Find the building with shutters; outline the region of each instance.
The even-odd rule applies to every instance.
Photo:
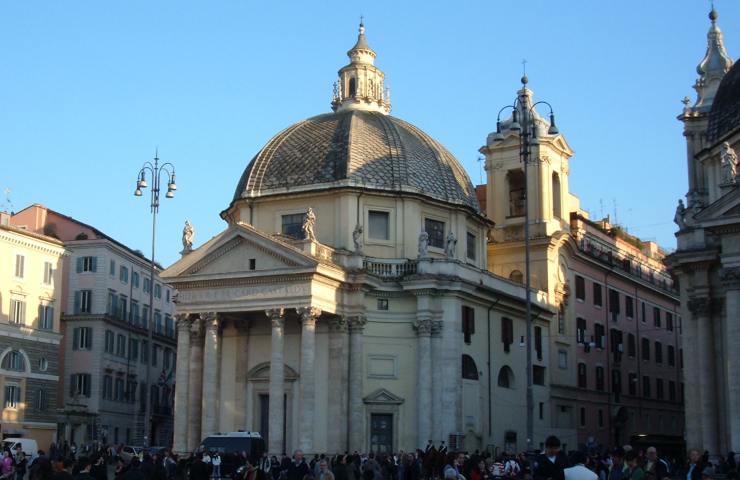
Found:
[[[143,444],[145,402],[152,401],[152,445],[171,445],[172,433],[173,398],[176,357],[173,290],[159,279],[160,266],[156,264],[154,284],[150,281],[150,261],[140,252],[131,249],[93,227],[40,205],[35,204],[12,216],[10,224],[31,231],[46,231],[62,240],[69,254],[65,258],[63,289],[60,300],[62,343],[60,353],[59,407],[58,411],[59,441],[81,445],[97,441],[106,444]],[[151,323],[153,342],[149,345],[147,329]],[[150,382],[146,381],[146,362],[150,363]],[[153,287],[154,304],[150,306],[150,291]]]
[[[0,427],[0,438],[11,436],[33,438],[45,450],[56,437],[56,410],[60,404],[57,394],[58,382],[60,378],[59,353],[61,338],[60,325],[65,249],[61,241],[43,233],[37,233],[10,225],[10,214],[0,212],[0,304],[0,392],[2,404]]]

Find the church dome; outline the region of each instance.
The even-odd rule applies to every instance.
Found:
[[[740,122],[740,62],[735,62],[731,69],[725,74],[719,86],[713,102],[709,120],[708,135],[711,142],[715,142],[720,140],[727,134],[736,129]]]
[[[234,196],[234,200],[294,191],[321,190],[346,187],[358,187],[370,190],[411,193],[450,203],[469,207],[480,214],[480,209],[471,180],[456,158],[435,140],[415,126],[380,111],[357,109],[340,109],[336,112],[320,115],[298,122],[274,136],[254,157],[242,175]]]

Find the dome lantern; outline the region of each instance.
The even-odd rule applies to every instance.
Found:
[[[697,93],[697,101],[691,109],[696,112],[708,112],[711,108],[720,83],[725,74],[729,71],[732,66],[733,62],[725,49],[722,32],[717,24],[718,14],[713,7],[709,14],[709,18],[711,23],[707,36],[707,49],[704,57],[697,67],[697,72],[699,76],[695,83],[694,88]]]

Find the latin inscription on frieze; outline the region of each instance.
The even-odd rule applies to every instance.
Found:
[[[215,289],[181,290],[178,298],[180,304],[191,304],[207,302],[234,302],[256,300],[268,298],[282,298],[298,296],[304,296],[310,293],[309,285],[263,285],[259,286],[229,287]]]

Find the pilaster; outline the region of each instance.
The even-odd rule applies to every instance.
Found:
[[[365,451],[364,438],[364,417],[365,411],[363,403],[364,358],[363,347],[363,333],[367,320],[364,315],[348,316],[348,324],[350,336],[350,363],[349,386],[349,447],[350,451]]]
[[[215,312],[207,312],[200,315],[201,320],[204,326],[204,353],[202,409],[203,412],[201,430],[201,435],[204,437],[217,432],[218,407],[219,402],[218,387],[220,376],[218,366],[220,346],[219,335],[219,318]]]
[[[176,384],[174,408],[174,424],[173,447],[174,451],[179,454],[183,454],[189,451],[188,440],[188,401],[190,346],[190,333],[191,325],[190,314],[184,313],[176,315],[177,339],[177,349]]]

